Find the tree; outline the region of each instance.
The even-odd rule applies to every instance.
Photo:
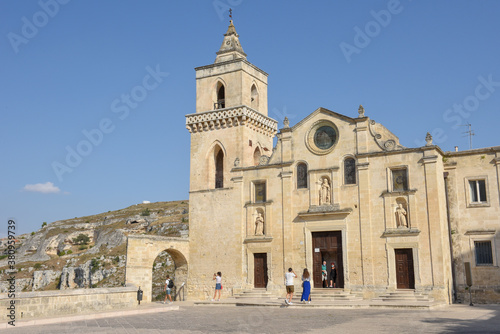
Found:
[[[90,242],[90,238],[85,234],[79,234],[77,237],[72,240],[74,244],[82,245],[86,245]]]

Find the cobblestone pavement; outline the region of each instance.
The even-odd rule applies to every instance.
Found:
[[[305,333],[469,333],[500,333],[500,305],[478,306],[453,305],[435,310],[366,309],[314,309],[287,307],[278,308],[268,307],[242,307],[222,306],[183,306],[177,311],[98,319],[47,325],[12,328],[3,331],[11,333],[55,333],[59,334],[68,333],[178,333],[284,333],[296,332]]]

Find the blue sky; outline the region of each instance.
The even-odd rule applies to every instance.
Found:
[[[1,237],[6,235],[8,218],[15,218],[19,234],[38,230],[42,223],[94,214],[118,209],[147,200],[152,202],[188,199],[189,181],[189,133],[185,128],[185,115],[195,111],[195,67],[212,64],[229,22],[227,8],[232,7],[234,23],[249,61],[269,73],[269,115],[281,122],[287,115],[292,126],[320,106],[356,118],[359,104],[363,104],[367,116],[383,124],[400,138],[401,144],[409,147],[422,146],[427,131],[434,134],[435,141],[443,150],[468,149],[469,143],[461,125],[470,122],[476,134],[473,138],[473,148],[500,145],[498,133],[500,101],[500,45],[498,41],[500,5],[499,1],[409,1],[265,1],[253,0],[161,1],[82,1],[74,0],[4,1],[0,2],[0,52],[3,61],[0,67],[0,131],[2,163],[0,167]]]

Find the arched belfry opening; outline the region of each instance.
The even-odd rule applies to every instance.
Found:
[[[254,166],[258,166],[259,164],[261,155],[261,151],[260,151],[259,147],[257,147],[254,152],[253,157],[254,162]]]
[[[256,85],[254,83],[251,88],[251,108],[252,108],[258,111],[259,107],[259,96]]]
[[[215,188],[223,188],[224,172],[224,154],[221,148],[217,146],[215,150],[214,149],[215,161]]]
[[[225,87],[222,82],[219,81],[217,84],[216,93],[217,97],[217,101],[215,104],[214,109],[220,109],[225,108]]]

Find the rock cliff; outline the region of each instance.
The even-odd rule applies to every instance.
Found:
[[[26,291],[121,286],[125,279],[126,247],[127,234],[146,234],[181,237],[188,237],[188,201],[176,201],[174,202],[160,202],[134,205],[127,208],[100,214],[54,222],[28,235],[19,236],[19,246],[16,251],[16,291]],[[0,256],[0,292],[8,291],[7,273],[7,258]],[[157,267],[164,271],[168,270],[171,261],[162,254],[159,258],[163,265]],[[0,255],[6,248],[4,240],[0,240]]]

